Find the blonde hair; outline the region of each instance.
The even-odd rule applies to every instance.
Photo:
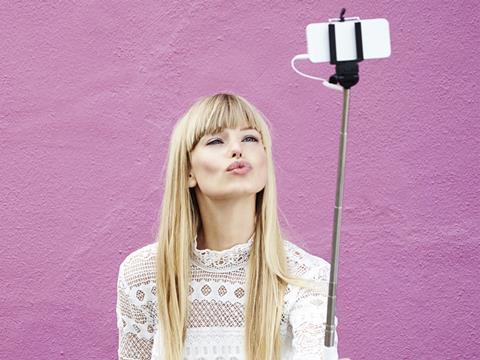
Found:
[[[191,168],[190,155],[200,138],[207,134],[214,133],[225,128],[237,128],[244,120],[261,134],[267,157],[267,181],[265,187],[256,196],[255,232],[249,260],[247,280],[247,299],[245,313],[245,357],[250,360],[280,359],[280,341],[279,328],[283,310],[284,295],[288,283],[306,288],[318,288],[317,284],[299,278],[289,277],[283,241],[286,237],[279,224],[277,210],[276,184],[271,150],[272,144],[266,118],[251,104],[244,98],[238,95],[219,93],[198,99],[176,124],[173,130],[168,152],[164,193],[157,237],[158,247],[156,267],[158,310],[160,323],[164,337],[165,358],[169,360],[182,360],[189,312],[188,291],[191,278],[190,271],[190,253],[194,239],[201,226],[201,220],[194,189],[188,187],[188,175]]]

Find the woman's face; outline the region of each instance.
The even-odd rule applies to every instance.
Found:
[[[191,168],[189,180],[189,187],[194,187],[198,185],[198,189],[203,195],[213,199],[224,199],[255,194],[265,188],[267,173],[266,152],[259,132],[254,129],[242,129],[248,127],[245,123],[235,129],[226,129],[222,132],[215,134],[208,134],[201,138],[191,153]],[[226,170],[229,165],[238,160],[248,161],[251,165],[251,170],[244,174],[240,174]]]

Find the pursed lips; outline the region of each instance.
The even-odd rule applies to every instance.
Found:
[[[227,169],[226,171],[230,171],[239,168],[247,167],[250,169],[252,168],[251,164],[249,162],[245,161],[241,160],[243,161],[236,161],[231,164],[230,165]]]

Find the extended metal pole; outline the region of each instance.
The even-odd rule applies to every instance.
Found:
[[[338,270],[339,249],[341,220],[343,196],[344,184],[344,176],[346,152],[348,120],[350,89],[343,88],[343,107],[339,146],[339,159],[337,171],[337,175],[336,198],[334,212],[334,221],[332,243],[331,263],[330,274],[328,299],[327,318],[324,343],[326,348],[332,348],[335,343],[335,315],[336,289]]]

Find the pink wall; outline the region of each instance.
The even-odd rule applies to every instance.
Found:
[[[392,33],[392,56],[388,59],[360,63],[360,83],[352,89],[337,305],[340,354],[358,359],[476,359],[480,358],[478,302],[479,298],[479,155],[478,88],[479,70],[478,25],[479,7],[475,1],[421,2],[408,0],[371,2],[265,1],[125,2],[2,2],[0,13],[0,241],[1,270],[4,287],[0,294],[2,329],[0,359],[116,359],[117,333],[115,318],[116,277],[119,263],[130,252],[152,241],[163,188],[161,177],[171,130],[175,122],[197,97],[220,91],[239,93],[254,103],[271,120],[282,223],[307,250],[329,260],[332,229],[341,105],[341,94],[324,88],[321,83],[298,76],[290,67],[290,58],[306,51],[304,26],[338,16],[342,6],[347,8],[346,16],[389,19]],[[332,74],[332,66],[298,62],[301,70],[324,77]]]

